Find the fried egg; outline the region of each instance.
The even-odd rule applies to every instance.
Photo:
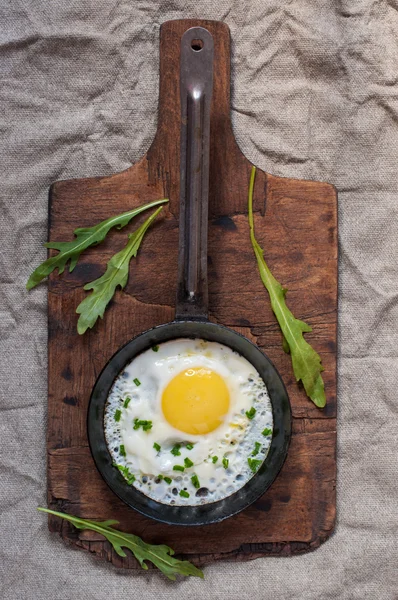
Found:
[[[248,361],[230,348],[219,343],[196,339],[176,339],[148,349],[132,360],[115,380],[106,404],[104,422],[106,441],[114,463],[128,482],[150,498],[162,503],[174,505],[197,505],[221,500],[241,488],[257,471],[266,457],[271,443],[273,422],[271,402],[265,384],[258,373]]]

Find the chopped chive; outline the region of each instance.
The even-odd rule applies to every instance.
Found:
[[[164,479],[163,475],[159,474],[156,479],[160,481],[162,481]]]
[[[140,420],[137,418],[135,418],[134,421],[133,429],[136,430],[138,430],[141,426],[144,431],[149,431],[152,427],[152,421],[146,420]]]
[[[193,466],[194,464],[187,456],[184,460],[184,466],[188,468]]]
[[[212,459],[213,464],[215,464],[218,460],[218,456],[213,456]]]
[[[166,477],[165,475],[164,480],[165,482],[170,485],[172,483],[172,479],[170,477]]]
[[[134,382],[136,386],[140,386],[141,384],[140,380],[137,378],[136,378],[132,381]]]
[[[268,428],[266,428],[262,431],[262,435],[265,436],[270,436],[272,433],[272,429]]]
[[[229,460],[225,457],[223,457],[222,462],[223,467],[226,469],[228,468],[229,464]]]
[[[161,446],[157,443],[156,442],[153,444],[153,448],[158,452],[161,450]]]
[[[121,465],[115,465],[122,474],[127,481],[127,482],[130,486],[135,480],[136,479],[134,474],[130,473],[130,472],[127,466]]]
[[[192,450],[194,446],[192,443],[187,443],[185,447],[186,447],[187,450]]]
[[[247,417],[251,420],[253,419],[256,413],[256,409],[253,407],[251,407],[250,410],[245,413]]]
[[[190,496],[190,495],[187,491],[183,490],[180,490],[179,495],[182,497],[189,498]]]
[[[127,397],[124,402],[123,407],[126,408],[127,408],[129,403],[130,403],[131,399],[130,397]]]
[[[261,443],[259,442],[255,442],[255,447],[251,455],[252,456],[256,456],[259,452],[261,448]]]
[[[173,470],[178,471],[184,472],[185,471],[185,467],[180,465],[174,465],[173,468]]]
[[[156,345],[152,347],[152,349],[154,352],[158,352],[159,348],[159,347],[160,346]]]
[[[248,464],[250,468],[253,473],[256,473],[262,462],[261,460],[256,459],[248,458]]]
[[[181,444],[177,444],[179,443],[175,444],[171,451],[171,452],[174,456],[178,456],[181,455],[180,448],[181,448]]]
[[[119,450],[121,456],[126,457],[125,445],[121,444]]]
[[[192,483],[195,488],[198,489],[200,488],[200,483],[198,478],[196,474],[194,474],[193,476],[192,474],[191,481]]]
[[[117,409],[116,410],[114,414],[114,420],[117,422],[119,422],[121,417],[121,410]]]

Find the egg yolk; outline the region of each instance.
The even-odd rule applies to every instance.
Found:
[[[162,409],[165,417],[172,426],[186,433],[198,435],[208,433],[214,430],[222,423],[223,419],[229,408],[230,399],[228,389],[222,377],[208,368],[197,367],[187,369],[181,372],[169,382],[163,393],[162,400]]]

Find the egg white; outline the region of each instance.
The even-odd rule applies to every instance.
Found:
[[[177,505],[195,505],[222,499],[243,486],[254,475],[248,463],[257,441],[262,445],[254,459],[262,462],[267,455],[271,441],[272,421],[272,409],[266,386],[253,366],[244,358],[229,348],[218,343],[195,339],[179,339],[162,344],[154,350],[150,349],[137,356],[116,379],[106,405],[104,422],[106,438],[109,450],[115,463],[135,476],[134,486],[150,497],[160,502]],[[230,407],[220,426],[213,431],[203,435],[187,434],[173,427],[164,417],[161,404],[163,391],[175,376],[187,368],[206,367],[219,374],[227,386],[230,396]],[[133,429],[134,419],[152,421],[152,426],[150,430]],[[186,457],[195,464],[181,472],[173,470],[173,465],[183,465]],[[196,489],[190,479],[194,473],[199,478],[200,490]],[[174,456],[170,451],[176,444],[180,444],[180,455]],[[255,418],[250,419],[245,415],[253,406],[256,410]],[[182,489],[189,494],[188,499],[179,495]],[[173,483],[167,484],[162,477],[170,477]],[[115,420],[115,412],[120,410],[120,420]],[[194,444],[192,450],[186,449],[186,443]],[[126,398],[130,398],[127,408],[123,408]],[[160,452],[153,447],[155,443],[161,446]],[[216,463],[211,462],[214,456],[219,457]],[[125,452],[120,451],[121,444]]]

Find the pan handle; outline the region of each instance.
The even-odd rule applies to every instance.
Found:
[[[187,30],[183,35],[181,41],[180,86],[181,108],[180,171],[180,199],[178,281],[176,315],[176,320],[207,320],[208,314],[207,249],[209,173],[210,147],[210,113],[213,85],[213,64],[214,48],[212,35],[204,27],[195,27]]]

